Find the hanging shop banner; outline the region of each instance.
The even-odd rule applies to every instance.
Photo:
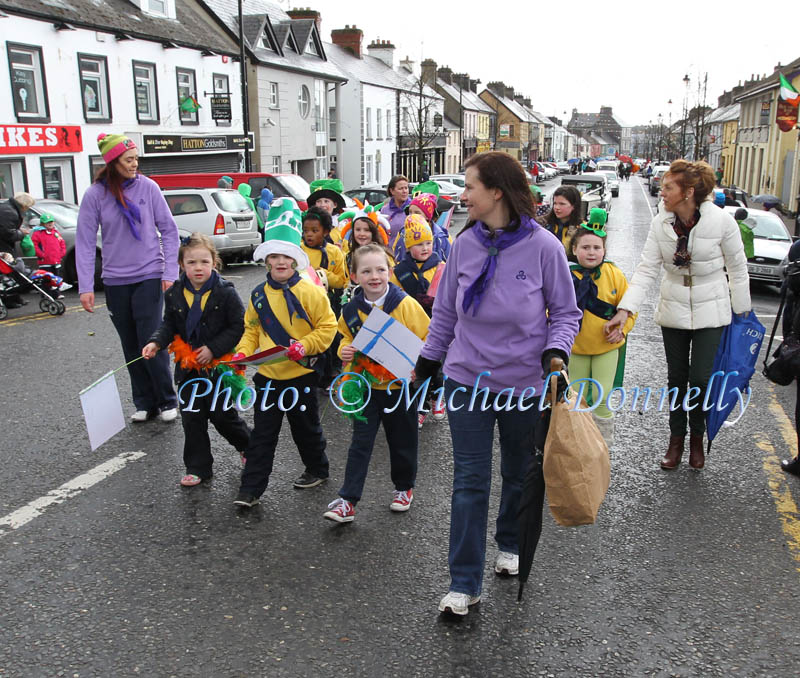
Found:
[[[41,125],[0,125],[0,154],[53,153],[75,153],[83,151],[81,126]]]
[[[779,128],[783,132],[789,132],[798,124],[798,107],[794,106],[787,102],[782,100],[779,98],[777,102],[776,115],[776,122]]]
[[[193,152],[224,152],[254,149],[254,138],[252,133],[245,135],[220,135],[198,136],[166,135],[143,135],[144,154],[151,154]]]
[[[211,113],[213,121],[226,121],[230,122],[232,118],[231,101],[229,95],[216,94],[210,97]]]

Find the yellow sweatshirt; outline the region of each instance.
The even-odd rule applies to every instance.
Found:
[[[329,287],[333,289],[341,289],[347,285],[348,278],[345,267],[344,255],[340,247],[328,243],[325,248],[328,258],[328,265],[325,269],[327,276]],[[317,249],[307,247],[304,242],[300,245],[308,257],[310,264],[315,270],[319,269],[322,257],[321,251]]]
[[[436,273],[438,266],[435,266],[423,272],[423,278],[427,280],[430,285]],[[393,270],[390,280],[392,283],[403,289],[403,285],[397,278]],[[424,262],[415,261],[419,270],[423,266]]]
[[[424,341],[427,335],[430,319],[418,302],[410,296],[406,296],[389,315],[398,321]],[[352,345],[353,337],[343,315],[338,321],[338,330],[342,337],[337,354],[341,357],[342,347]],[[389,382],[374,383],[373,388],[381,390],[385,390]],[[351,371],[351,364],[343,366],[342,372]],[[364,321],[367,315],[359,310],[359,317]],[[393,386],[393,393],[396,386]]]
[[[580,330],[572,347],[572,353],[580,355],[600,355],[618,348],[624,344],[625,340],[613,344],[606,341],[603,327],[607,321],[585,309]],[[616,306],[621,300],[628,288],[628,282],[622,271],[611,262],[604,262],[599,268],[600,276],[594,280],[598,290],[598,299]],[[622,329],[626,336],[634,325],[636,316],[629,317]],[[581,273],[573,270],[572,275],[579,279],[583,277]]]
[[[333,342],[336,332],[336,319],[324,289],[305,279],[301,279],[291,290],[309,317],[313,326],[295,315],[290,323],[285,299],[282,290],[272,288],[265,282],[264,289],[271,307],[277,319],[290,336],[300,341],[308,355],[314,355],[324,352]],[[257,312],[250,298],[245,314],[244,323],[244,333],[236,349],[247,356],[274,347],[275,343],[263,329]],[[296,378],[312,371],[293,361],[287,361],[274,364],[259,365],[258,371],[269,379],[286,380]]]

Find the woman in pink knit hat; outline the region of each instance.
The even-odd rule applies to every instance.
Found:
[[[101,134],[98,138],[98,146],[106,164],[84,195],[81,202],[76,233],[76,263],[82,307],[89,312],[94,312],[95,300],[94,291],[97,230],[101,228],[102,252],[102,276],[108,309],[120,339],[126,362],[141,356],[142,348],[161,323],[163,308],[163,293],[178,277],[178,229],[158,185],[138,172],[138,155],[135,142],[121,134]],[[168,354],[162,350],[153,360],[132,362],[128,367],[136,410],[130,419],[139,424],[157,415],[163,422],[177,419],[177,399],[172,383]]]

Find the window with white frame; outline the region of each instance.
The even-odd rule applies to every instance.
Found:
[[[110,121],[111,117],[107,63],[106,57],[83,54],[78,54],[80,82],[81,96],[83,105],[84,119],[88,122],[97,122]]]
[[[383,139],[382,128],[382,109],[376,109],[376,127],[377,139]]]
[[[275,174],[281,172],[281,156],[272,156],[272,162],[271,173]]]
[[[279,108],[279,87],[277,82],[269,82],[269,108]]]
[[[309,88],[305,85],[301,85],[298,95],[298,106],[301,118],[306,119],[310,113],[311,103],[311,97]]]
[[[230,98],[231,94],[229,87],[229,76],[224,74],[215,74],[213,76],[213,90],[215,94],[226,95]],[[228,127],[232,125],[231,120],[220,119],[215,120],[216,126],[221,126]]]
[[[392,139],[392,133],[393,133],[391,121],[392,119],[392,113],[391,109],[386,109],[386,139]]]
[[[372,113],[371,108],[367,107],[365,113],[365,139],[372,139]]]
[[[181,124],[198,124],[198,112],[197,93],[195,71],[191,69],[181,68],[176,68],[177,86],[179,113]]]
[[[365,184],[368,184],[372,183],[372,178],[373,156],[368,154],[365,159]]]
[[[333,141],[336,139],[337,131],[336,121],[335,108],[331,107],[329,109],[329,140]]]
[[[7,50],[10,74],[12,95],[16,117],[18,122],[49,122],[49,107],[41,47],[11,43],[7,44]]]
[[[327,108],[326,103],[326,86],[324,81],[318,79],[314,81],[314,103],[315,131],[319,134],[323,134],[327,132],[326,115]],[[324,140],[325,136],[320,139]]]
[[[147,4],[146,7],[146,11],[153,14],[157,14],[163,16],[167,16],[167,4],[166,0],[145,0]]]
[[[159,123],[159,112],[157,94],[157,85],[155,64],[143,62],[134,61],[133,66],[137,119],[141,123]]]

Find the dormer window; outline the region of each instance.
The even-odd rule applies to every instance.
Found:
[[[175,0],[131,0],[133,4],[140,8],[143,12],[151,16],[176,19]]]
[[[314,55],[320,57],[321,55],[318,47],[314,39],[313,35],[309,37],[309,39],[306,48],[305,53],[310,55]]]

